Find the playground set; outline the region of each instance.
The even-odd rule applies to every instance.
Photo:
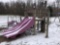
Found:
[[[49,21],[49,17],[52,16],[57,16],[55,15],[54,14],[58,12],[56,11],[57,7],[56,10],[54,7],[53,9],[53,14],[51,12],[52,8],[50,7],[45,6],[47,5],[47,2],[45,2],[42,6],[38,8],[38,5],[37,7],[35,3],[32,7],[27,7],[26,5],[25,9],[25,13],[24,11],[25,15],[25,18],[20,22],[15,25],[11,28],[5,29],[5,31],[4,31],[2,36],[8,38],[14,38],[18,35],[23,33],[28,30],[31,29],[32,26],[34,28],[32,30],[33,34],[37,34],[37,29],[36,31],[37,24],[36,26],[36,21],[38,21],[38,24],[40,20],[41,22],[41,31],[39,32],[44,32],[45,34],[46,39],[48,36],[48,31]],[[36,19],[37,16],[39,19]],[[29,18],[31,15],[31,19]],[[30,15],[30,16],[29,17],[29,15]],[[14,21],[13,20],[13,22],[14,22]],[[10,24],[10,23],[9,22],[9,24]]]
[[[36,4],[33,5],[32,7],[28,7],[27,6],[25,7],[25,18],[21,22],[18,23],[11,28],[8,28],[8,29],[4,29],[5,31],[2,34],[3,37],[5,37],[5,38],[15,38],[17,35],[24,33],[26,31],[32,28],[31,27],[33,27],[32,32],[33,32],[33,34],[37,34],[37,30],[36,30],[37,25],[36,25],[36,21],[38,21],[38,22],[41,21],[41,32],[45,32],[46,36],[45,37],[48,37],[48,24],[49,24],[49,16],[50,14],[48,13],[48,8],[46,7],[46,1],[43,6],[39,8],[37,8]],[[15,21],[9,22],[9,24],[14,23]],[[36,17],[40,18],[37,20]],[[29,18],[31,16],[31,18]],[[29,16],[29,15],[31,15]]]

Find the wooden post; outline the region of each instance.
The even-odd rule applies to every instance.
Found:
[[[50,13],[50,9],[48,6],[48,10],[49,12],[47,14],[49,15],[45,16],[45,30],[46,36],[44,37],[48,38],[48,34],[49,22],[49,18],[51,14],[50,15],[51,11]]]
[[[36,32],[36,25],[37,27],[36,22],[36,9],[34,12],[35,23],[34,21],[34,32],[33,30],[35,36]]]
[[[48,30],[49,20],[49,16],[45,17],[45,28],[46,38],[48,38]]]
[[[38,32],[39,31],[40,25],[39,21],[40,22],[38,19],[37,24],[38,22],[37,27]]]
[[[34,26],[34,36],[36,33],[36,21],[35,19]],[[35,16],[35,18],[36,18],[36,17]]]
[[[42,20],[41,23],[41,32],[45,32],[45,20]]]
[[[37,9],[36,11],[37,7],[36,9],[36,4],[34,5],[35,7],[33,13],[33,14],[35,18],[34,27],[34,36],[37,32],[36,31],[36,25],[37,27],[36,22],[36,13]],[[35,0],[35,1],[36,1],[37,0]]]

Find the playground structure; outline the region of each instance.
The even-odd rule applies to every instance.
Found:
[[[56,18],[57,15],[59,10],[57,11],[57,8],[51,8],[51,7],[48,7],[46,6],[47,5],[47,2],[43,3],[43,5],[41,7],[38,8],[38,6],[36,6],[36,4],[34,4],[32,7],[27,6],[25,7],[25,16],[27,19],[26,20],[25,19],[22,21],[23,23],[22,24],[20,23],[17,24],[16,27],[15,26],[12,29],[7,29],[7,31],[3,33],[3,36],[7,38],[10,38],[11,37],[11,38],[14,38],[16,35],[20,34],[26,31],[25,31],[34,25],[34,29],[32,30],[33,31],[33,34],[37,34],[37,30],[36,30],[37,25],[36,25],[36,21],[38,21],[38,22],[41,21],[41,31],[40,32],[44,32],[45,33],[45,37],[47,38],[48,36],[49,17],[52,17],[55,16]],[[29,17],[30,16],[33,17],[33,19],[29,19],[27,17]],[[53,13],[51,14],[50,10],[52,10],[53,9]],[[37,16],[39,18],[38,20],[36,19]],[[25,23],[24,21],[26,21]],[[19,24],[19,26],[17,26]],[[27,26],[25,26],[26,24]],[[30,20],[32,20],[30,21]],[[32,24],[30,25],[30,24]],[[26,28],[28,28],[26,29]],[[13,30],[11,31],[11,30]],[[30,22],[30,23],[29,22]],[[29,23],[29,24],[28,23]],[[25,26],[25,27],[24,26]],[[22,31],[22,32],[21,31]],[[14,34],[13,34],[14,33]]]
[[[37,24],[36,26],[36,21],[39,21],[37,22],[41,21],[41,32],[45,32],[46,36],[44,37],[48,37],[48,33],[49,21],[49,17],[59,17],[60,13],[60,8],[58,7],[48,6],[47,8],[47,1],[46,1],[39,7],[35,5],[37,4],[35,4],[31,7],[26,7],[25,10],[25,16],[29,16],[27,15],[34,16],[35,18],[34,33],[36,34],[37,33],[36,30],[37,32],[36,28]],[[36,16],[37,18],[38,16],[39,20],[36,20]],[[59,6],[59,5],[58,4],[58,6]],[[60,22],[60,19],[59,20]]]
[[[25,17],[27,17],[23,20],[21,20],[23,21],[19,23],[15,26],[10,29],[5,29],[8,31],[3,32],[3,36],[7,38],[15,38],[15,36],[24,32],[28,29],[30,29],[30,26],[31,28],[34,24],[34,29],[32,30],[33,32],[33,34],[37,34],[37,29],[36,31],[37,24],[36,26],[36,21],[39,21],[37,22],[41,21],[41,32],[45,32],[46,34],[45,38],[46,37],[47,39],[48,35],[48,31],[49,19],[50,14],[48,12],[48,8],[46,6],[46,2],[41,6],[43,7],[37,8],[36,4],[35,4],[31,7],[27,7],[26,5],[25,10]],[[33,18],[31,19],[26,18],[28,17],[31,16]],[[36,20],[36,18],[37,17],[40,19]]]
[[[46,37],[48,37],[48,30],[49,20],[50,14],[49,12],[48,14],[49,10],[47,7],[47,2],[45,1],[42,6],[38,8],[38,5],[37,7],[35,3],[32,7],[26,7],[25,10],[25,16],[29,16],[28,15],[36,17],[35,18],[34,29],[33,33],[34,32],[35,35],[37,33],[36,26],[37,28],[36,21],[39,21],[37,22],[41,21],[41,32],[45,32],[46,34],[45,38]],[[36,18],[37,17],[40,19],[36,20]]]

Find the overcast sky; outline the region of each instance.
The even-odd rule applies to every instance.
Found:
[[[1,2],[6,2],[15,1],[17,0],[0,0],[0,2],[3,1]],[[48,0],[48,2],[54,2],[56,0]],[[27,0],[22,0],[25,1]]]

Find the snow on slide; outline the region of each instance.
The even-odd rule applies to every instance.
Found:
[[[29,20],[25,25],[20,28],[19,28],[12,32],[8,34],[5,34],[4,37],[8,38],[12,37],[13,38],[15,36],[24,32],[32,26],[34,25],[34,18],[33,18]]]
[[[16,25],[12,28],[11,29],[7,29],[7,31],[3,32],[3,35],[10,33],[14,31],[19,27],[20,28],[30,19],[26,18],[22,21],[22,22]]]

